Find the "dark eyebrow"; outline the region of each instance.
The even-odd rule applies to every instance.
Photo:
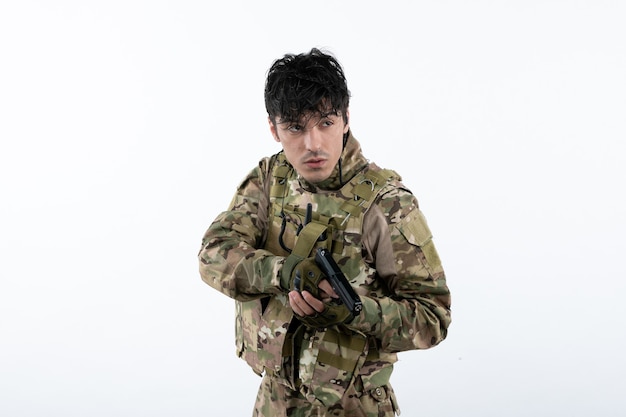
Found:
[[[296,120],[298,121],[292,120],[280,120],[280,119],[276,121],[276,124],[282,125],[287,124],[293,124],[302,125],[301,120]]]
[[[319,117],[320,120],[327,118],[330,116],[340,117],[339,111],[335,110],[330,110],[326,112],[317,111],[316,114],[308,116],[302,116],[296,120],[286,119],[288,120],[283,120],[277,117],[276,124],[294,124],[302,126],[306,125],[309,120],[314,117]]]
[[[335,110],[331,110],[331,111],[324,113],[320,113],[320,118],[326,118],[330,116],[334,116],[339,117],[339,112]]]

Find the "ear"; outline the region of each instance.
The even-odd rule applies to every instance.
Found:
[[[343,132],[345,135],[348,131],[349,129],[349,121],[350,113],[348,108],[346,111],[346,121]]]
[[[270,117],[268,117],[268,120],[270,131],[276,142],[280,142],[280,138],[278,136],[276,126]]]

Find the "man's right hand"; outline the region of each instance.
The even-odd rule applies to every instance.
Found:
[[[296,264],[292,271],[282,271],[281,283],[284,288],[289,291],[295,290],[299,292],[306,291],[308,292],[316,298],[321,298],[319,288],[320,282],[327,278],[317,265],[314,258],[310,257],[303,260]]]
[[[292,309],[302,323],[311,328],[321,328],[344,323],[351,321],[354,317],[344,304],[338,301],[338,297],[328,280],[324,279],[320,282],[319,289],[321,298],[317,298],[307,291],[297,292],[296,290],[289,292],[289,302]]]

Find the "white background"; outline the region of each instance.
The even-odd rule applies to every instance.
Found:
[[[234,353],[233,302],[200,281],[196,257],[204,230],[229,202],[237,184],[261,157],[279,151],[268,131],[262,93],[266,70],[281,54],[321,47],[335,53],[344,66],[352,93],[351,126],[369,159],[398,171],[419,199],[435,237],[453,295],[453,320],[448,339],[432,350],[402,353],[392,380],[405,416],[625,416],[625,307],[626,172],[626,5],[619,1],[253,1],[57,1],[7,0],[0,4],[0,416],[250,416],[259,380]]]

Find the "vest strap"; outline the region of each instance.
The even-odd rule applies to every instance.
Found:
[[[325,333],[323,343],[327,342],[338,347],[337,351],[333,353],[320,349],[317,359],[317,363],[323,363],[329,365],[347,372],[354,372],[357,363],[362,353],[367,341],[366,337],[359,334],[351,334],[341,333],[332,328],[328,328]]]
[[[274,166],[272,173],[273,177],[273,181],[272,185],[270,189],[270,197],[283,197],[285,194],[285,188],[291,169],[285,162],[283,158],[281,158],[282,154],[281,153],[277,159],[277,165]]]
[[[344,219],[342,224],[346,222],[349,217],[353,216],[358,217],[371,205],[383,186],[387,183],[387,181],[397,175],[394,171],[386,169],[376,171],[369,169],[353,187],[351,191],[355,198],[347,200],[341,205],[340,209],[348,213]]]
[[[311,222],[304,226],[297,238],[295,246],[285,260],[282,273],[283,276],[291,276],[291,274],[296,265],[303,260],[311,256],[311,253],[318,239],[326,230],[327,226],[315,222]]]
[[[295,246],[292,251],[292,254],[305,258],[311,256],[311,252],[319,237],[326,231],[327,227],[321,223],[311,222],[304,226],[297,237]]]

